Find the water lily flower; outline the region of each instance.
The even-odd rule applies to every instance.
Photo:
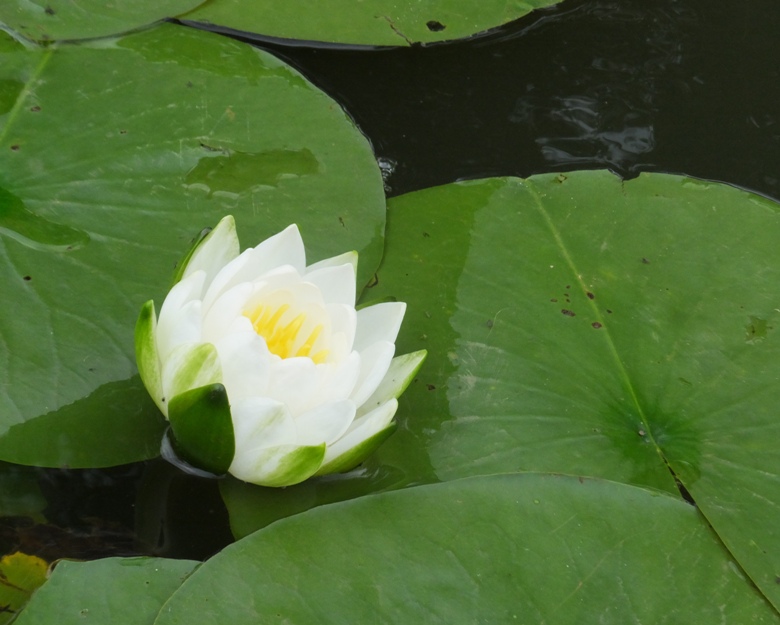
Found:
[[[394,357],[395,341],[406,309],[403,302],[386,302],[355,310],[357,253],[351,252],[306,266],[304,244],[295,224],[241,254],[234,219],[228,215],[195,247],[179,269],[179,279],[168,294],[157,317],[153,300],[144,304],[136,328],[136,355],[141,379],[160,410],[170,420],[174,449],[185,461],[215,473],[228,472],[242,480],[265,486],[288,486],[313,476],[346,471],[358,465],[392,433],[398,398],[423,363],[425,351]]]

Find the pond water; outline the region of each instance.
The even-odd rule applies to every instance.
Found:
[[[404,49],[312,48],[275,41],[247,40],[284,58],[343,105],[374,146],[391,196],[456,180],[501,175],[523,176],[544,172],[607,167],[629,178],[647,170],[680,173],[734,184],[780,200],[780,46],[777,39],[780,5],[770,0],[758,0],[738,7],[701,0],[568,1],[470,41]],[[50,558],[142,554],[204,559],[232,540],[216,481],[186,475],[161,460],[111,469],[75,471],[13,468],[30,487],[32,506],[38,513],[35,519],[12,516],[0,519],[0,548],[18,548]]]

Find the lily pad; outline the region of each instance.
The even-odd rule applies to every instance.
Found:
[[[558,0],[528,0],[517,2],[502,0],[485,0],[478,3],[459,0],[405,0],[401,1],[373,0],[357,3],[351,0],[322,0],[313,5],[305,0],[294,0],[281,3],[270,0],[213,0],[185,15],[183,19],[271,37],[345,44],[379,46],[407,46],[416,43],[428,43],[463,38],[483,32],[519,18],[538,8],[556,4]]]
[[[778,370],[780,359],[780,213],[775,203],[733,187],[669,175],[647,174],[626,182],[607,172],[576,172],[519,179],[495,179],[462,183],[418,192],[392,200],[385,259],[370,297],[395,297],[409,303],[406,323],[397,342],[399,351],[428,347],[429,361],[400,402],[398,433],[379,450],[374,461],[393,467],[410,482],[450,480],[469,475],[516,471],[547,471],[601,477],[677,493],[676,477],[747,573],[776,606],[780,605],[780,536],[777,532],[777,509],[780,504],[780,434]]]
[[[0,21],[26,38],[36,41],[69,40],[98,37],[120,34],[190,10],[201,4],[204,0],[119,0],[115,2],[106,2],[102,0],[4,0],[0,5]]]
[[[0,560],[0,624],[4,625],[12,620],[14,616],[28,601],[32,593],[46,581],[48,563],[39,557],[18,552],[3,556]]]
[[[163,604],[200,563],[192,561],[155,558],[107,558],[88,562],[60,561],[55,567],[50,579],[38,590],[15,622],[19,625],[67,625],[87,622],[102,623],[121,623],[125,625],[150,625]]]
[[[105,466],[139,460],[157,455],[164,421],[137,381],[132,330],[143,301],[163,301],[177,262],[203,228],[213,226],[227,213],[235,215],[242,244],[249,247],[296,221],[304,234],[310,262],[351,250],[360,252],[359,278],[364,282],[373,274],[382,252],[385,205],[381,176],[369,144],[336,103],[279,60],[248,45],[182,27],[167,25],[115,40],[30,51],[16,48],[0,53],[0,78],[16,90],[11,108],[0,119],[0,289],[7,304],[0,312],[0,458],[17,463],[72,467]]]
[[[588,623],[779,623],[780,618],[739,569],[694,507],[659,492],[606,481],[531,474],[480,477],[403,490],[321,507],[274,524],[230,546],[204,564],[169,598],[155,625],[192,624],[197,625],[273,623],[318,624],[369,623],[554,623],[562,625]]]

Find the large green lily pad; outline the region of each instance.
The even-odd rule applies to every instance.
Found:
[[[780,384],[780,214],[775,203],[732,187],[667,175],[647,175],[625,182],[608,172],[577,172],[520,179],[496,179],[456,184],[402,196],[391,202],[386,254],[370,297],[394,296],[409,303],[407,321],[397,344],[400,352],[426,347],[430,356],[418,379],[401,399],[399,431],[372,460],[392,467],[409,482],[449,480],[468,475],[527,470],[594,476],[676,492],[673,471],[741,565],[776,606],[780,604],[780,535],[777,530],[777,510],[780,505]]]
[[[334,43],[379,46],[406,46],[415,43],[428,43],[463,38],[488,30],[519,18],[538,8],[556,4],[558,0],[526,0],[518,2],[505,0],[484,0],[478,3],[459,0],[372,0],[356,2],[352,0],[321,0],[315,3],[305,0],[293,0],[281,3],[270,0],[213,0],[183,16],[184,19],[272,37]]]
[[[559,625],[590,623],[779,623],[780,618],[739,569],[695,508],[660,492],[599,480],[533,474],[488,476],[402,490],[317,508],[274,524],[230,546],[200,567],[173,595],[155,621],[156,625],[198,625],[274,623],[307,624],[380,623],[555,623]]]
[[[129,31],[190,10],[201,4],[204,0],[116,0],[110,3],[103,0],[4,0],[0,5],[0,21],[26,38],[37,41],[68,40],[107,36]]]
[[[364,283],[373,274],[381,254],[385,207],[381,176],[368,142],[333,101],[276,58],[233,40],[168,25],[115,40],[30,51],[17,47],[0,48],[0,132],[0,287],[4,300],[0,318],[0,458],[17,463],[76,467],[113,465],[155,456],[164,423],[137,380],[133,350],[133,327],[142,303],[152,297],[160,304],[170,284],[174,266],[203,227],[214,226],[227,212],[235,215],[243,247],[251,245],[295,222],[300,225],[311,261],[355,249],[361,253],[359,276]]]
[[[120,623],[124,625],[151,625],[163,604],[200,563],[192,561],[155,558],[108,558],[89,562],[62,561],[57,564],[50,578],[34,595],[15,622],[19,625],[67,625],[85,623]]]

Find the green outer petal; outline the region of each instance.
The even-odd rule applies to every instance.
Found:
[[[156,343],[156,333],[157,319],[153,300],[149,300],[143,305],[136,324],[134,337],[137,366],[140,375],[145,387],[163,414],[167,414],[167,409],[163,400],[163,396],[161,372],[161,366]]]
[[[192,241],[191,245],[181,260],[177,264],[171,287],[183,279],[185,272],[191,261],[196,250],[205,240],[214,229],[205,228],[198,233],[198,234]]]
[[[214,345],[210,343],[202,343],[191,346],[183,346],[174,351],[169,358],[179,358],[182,362],[176,370],[170,383],[166,384],[167,391],[171,397],[181,394],[192,389],[222,382],[222,376],[221,365],[217,351]]]
[[[189,390],[172,398],[169,407],[169,418],[173,435],[174,449],[181,458],[191,464],[215,474],[223,474],[227,472],[235,453],[235,438],[227,392],[222,384],[213,384]]]
[[[387,373],[374,392],[357,410],[356,419],[392,399],[397,399],[409,385],[421,367],[427,355],[426,349],[395,357],[392,361]]]
[[[316,446],[306,446],[294,447],[280,458],[275,469],[264,474],[256,480],[245,480],[262,486],[273,487],[279,487],[290,486],[302,482],[315,474],[322,462],[326,451],[326,443]],[[269,462],[274,454],[279,454],[285,447],[289,450],[290,446],[268,448],[268,453],[262,457],[258,459],[258,464],[261,462],[265,463]]]
[[[392,435],[397,427],[397,422],[392,421],[387,427],[371,436],[321,467],[315,474],[317,476],[335,473],[342,473],[351,470],[360,464],[369,456],[388,438]]]
[[[214,229],[199,238],[181,264],[181,268],[177,275],[180,279],[198,270],[204,270],[207,275],[206,285],[208,285],[217,273],[229,262],[238,256],[240,251],[240,246],[237,234],[235,221],[233,215],[225,215]]]

